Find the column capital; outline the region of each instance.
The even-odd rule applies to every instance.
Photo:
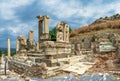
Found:
[[[35,17],[39,20],[43,20],[43,16],[39,15]]]
[[[51,18],[47,15],[46,15],[42,17],[49,19]]]

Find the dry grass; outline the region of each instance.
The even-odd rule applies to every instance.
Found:
[[[103,30],[108,28],[111,29],[120,29],[120,20],[110,20],[112,21],[101,22],[103,23],[93,24],[88,26],[84,26],[76,29],[72,31],[70,37],[73,37],[79,34],[93,31]]]

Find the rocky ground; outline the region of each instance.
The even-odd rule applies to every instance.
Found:
[[[102,55],[95,54],[97,55],[85,55],[84,58],[80,59],[79,62],[73,63],[69,65],[66,65],[66,68],[62,68],[61,71],[61,73],[52,77],[51,79],[49,76],[49,79],[45,79],[45,80],[39,78],[31,77],[25,76],[27,77],[25,77],[7,69],[6,74],[5,76],[5,72],[4,67],[5,62],[3,62],[0,66],[0,81],[120,81],[120,65],[119,61],[120,62],[119,58],[115,58],[119,56],[117,56],[110,54],[105,54],[101,56]]]

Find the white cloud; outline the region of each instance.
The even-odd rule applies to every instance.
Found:
[[[83,2],[79,0],[80,1],[72,0],[68,1],[58,0],[53,0],[52,2],[48,0],[43,1],[45,2],[41,2],[41,3],[45,11],[51,13],[60,19],[60,18],[65,19],[65,18],[78,17],[95,17],[95,14],[98,18],[99,17],[107,15],[107,14],[110,10],[114,10],[118,13],[120,13],[120,5],[119,7],[120,3],[119,2],[120,0],[116,1],[112,3],[112,2],[109,4],[103,4],[101,3],[105,1],[101,0],[99,0],[91,2],[89,5],[84,5],[80,2]]]
[[[91,0],[93,1],[88,3],[90,4],[86,5],[82,3],[84,1],[80,0],[79,1],[77,0],[72,0],[68,1],[62,0],[54,0],[48,1],[50,0],[43,0],[45,1],[40,1],[39,7],[40,6],[42,6],[42,10],[53,15],[58,18],[59,22],[61,20],[69,21],[72,23],[68,23],[75,28],[78,27],[90,24],[92,22],[100,17],[108,16],[113,15],[113,13],[109,13],[111,10],[116,12],[118,13],[120,12],[119,8],[120,10],[120,5],[119,7],[120,3],[119,2],[120,0],[112,2],[108,4],[106,4],[108,3],[104,4],[104,0]],[[50,22],[51,27],[55,26],[56,25],[58,21],[53,19],[50,20],[51,24]],[[88,23],[88,21],[90,21],[91,19],[91,22]]]
[[[35,27],[35,23],[34,22],[24,23],[19,22],[19,23],[14,24],[9,26],[9,25],[5,27],[7,27],[6,30],[13,36],[23,35],[27,35],[30,30],[36,30]],[[4,31],[5,31],[5,30],[4,29]]]
[[[76,13],[76,10],[75,7],[73,6],[73,4],[71,4],[71,6],[68,5],[69,5],[63,2],[61,0],[53,0],[53,1],[52,0],[51,1],[46,0],[42,2],[41,0],[40,5],[42,5],[45,11],[46,11],[54,15],[56,15],[58,18],[67,18],[70,17],[72,14]],[[73,12],[71,13],[71,12]],[[52,1],[52,2],[51,2]]]
[[[50,20],[49,26],[50,24],[50,28],[48,29],[54,28],[57,24],[58,23],[61,21],[57,20],[50,18],[49,22]]]
[[[15,16],[16,10],[14,9],[21,7],[23,7],[32,3],[34,1],[32,0],[4,0],[0,1],[0,15],[3,19],[8,20],[14,19],[18,16],[16,14]]]
[[[6,29],[4,28],[0,28],[0,32],[4,31]]]

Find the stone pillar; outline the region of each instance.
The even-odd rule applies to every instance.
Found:
[[[64,42],[69,42],[69,27],[66,23],[64,26]]]
[[[58,43],[59,39],[59,29],[58,31],[60,24],[59,22],[56,27],[56,40]]]
[[[63,27],[63,41],[66,42],[66,24],[64,24]]]
[[[9,54],[11,53],[10,50],[10,39],[8,37],[8,57],[12,56]]]
[[[69,42],[69,27],[70,26],[66,25],[66,42]]]
[[[49,17],[48,16],[44,16],[44,33],[49,33]]]
[[[40,37],[43,33],[43,21],[39,20],[38,23],[38,41],[40,41]]]
[[[38,28],[39,32],[38,30],[40,36],[41,35],[43,34],[43,22],[44,21],[40,20],[38,22]]]
[[[39,20],[38,23],[38,40],[40,43],[40,37],[43,33],[43,17],[41,16],[37,16],[38,20]]]
[[[16,55],[18,53],[19,49],[19,42],[17,38],[16,43]]]
[[[34,45],[34,32],[33,31],[29,31],[28,36],[28,40],[29,38],[30,45]]]

